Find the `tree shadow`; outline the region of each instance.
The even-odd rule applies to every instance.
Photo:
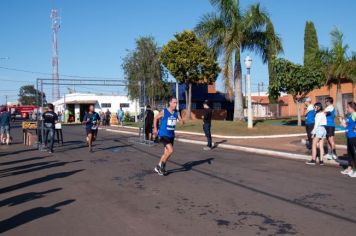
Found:
[[[29,164],[26,165],[13,167],[5,169],[0,170],[0,173],[4,173],[9,172],[20,170],[27,169],[34,167],[36,167],[46,165],[57,162],[59,161],[47,161],[45,162],[41,162]]]
[[[10,230],[22,225],[43,217],[54,214],[60,211],[60,209],[59,208],[72,203],[76,201],[73,199],[69,200],[68,200],[57,203],[51,206],[45,207],[38,207],[28,210],[25,211],[7,219],[0,222],[0,233],[3,233]]]
[[[48,194],[54,192],[62,190],[62,188],[54,188],[56,189],[51,189],[46,191],[40,192],[31,192],[22,194],[5,199],[1,201],[0,202],[0,207],[7,206],[14,206],[34,200],[39,199],[44,197]]]
[[[5,165],[9,165],[16,164],[29,161],[44,159],[45,158],[50,156],[45,156],[43,157],[35,157],[19,160],[6,162],[0,163],[0,166]]]
[[[68,177],[79,172],[84,171],[84,169],[80,169],[78,170],[66,172],[61,172],[44,176],[45,177],[42,177],[27,181],[17,184],[6,187],[0,189],[0,194],[6,193],[9,192],[23,188],[38,184],[50,181],[56,179]]]
[[[64,162],[59,162],[46,165],[43,165],[38,167],[25,170],[23,170],[15,172],[8,173],[1,175],[0,174],[1,179],[3,177],[14,176],[27,173],[38,171],[42,170],[47,169],[64,166],[68,164],[73,163],[81,162],[83,160],[74,160],[76,161]]]
[[[190,171],[195,166],[201,165],[207,163],[210,165],[213,159],[215,158],[210,158],[206,159],[197,161],[188,162],[180,166],[182,167],[178,168],[167,171],[167,175],[174,173],[181,172]]]
[[[0,153],[0,157],[2,157],[6,156],[19,154],[25,152],[35,151],[39,149],[35,148],[32,148],[30,149],[24,149],[16,151],[3,153]]]

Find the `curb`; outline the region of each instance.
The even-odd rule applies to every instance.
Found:
[[[268,150],[264,149],[247,147],[234,145],[226,144],[219,144],[218,147],[225,149],[240,151],[257,154],[266,155],[270,156],[296,160],[310,160],[310,156],[308,155],[304,155],[285,152],[279,151]],[[206,142],[204,141],[193,140],[181,138],[176,138],[176,140],[180,142],[193,144],[202,145],[206,145]],[[110,132],[111,132],[127,134],[136,134],[134,135],[138,134],[133,132],[128,131],[124,131],[109,129],[103,129]],[[324,160],[324,162],[328,165],[337,166],[340,164],[334,161]]]
[[[234,139],[253,139],[272,138],[280,138],[299,137],[306,136],[306,133],[300,133],[298,134],[290,134],[272,135],[268,135],[250,136],[235,136],[217,135],[212,135],[213,138],[217,138]],[[205,136],[205,134],[203,133],[192,132],[184,131],[175,131],[175,133],[179,134],[183,134],[201,136]],[[137,130],[140,128],[134,127],[123,127],[121,128],[133,129]],[[344,133],[344,131],[335,131],[335,133]]]
[[[341,149],[347,149],[347,146],[345,145],[335,145],[336,148]],[[306,144],[306,139],[302,139],[301,142],[302,144]]]

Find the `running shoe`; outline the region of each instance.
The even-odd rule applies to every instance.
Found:
[[[328,160],[332,160],[333,159],[332,155],[328,154],[327,154],[323,156],[325,157],[323,158],[326,158]]]
[[[154,168],[155,172],[159,173],[157,174],[163,176],[164,174],[162,171],[163,168],[162,168],[158,165]]]
[[[348,175],[353,171],[349,169],[346,169],[340,172],[340,173],[344,175]]]
[[[322,166],[324,166],[324,161],[319,161],[319,165]]]
[[[202,149],[208,151],[211,150],[213,149],[210,147],[205,147]]]
[[[351,171],[351,173],[350,171],[348,175],[353,178],[356,178],[356,171]]]
[[[338,158],[338,156],[337,155],[333,153],[332,155],[332,159],[335,160],[339,159]]]
[[[316,165],[316,161],[315,160],[311,160],[307,162],[304,164],[311,165]]]

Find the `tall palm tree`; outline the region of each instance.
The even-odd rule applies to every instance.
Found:
[[[222,55],[224,64],[223,73],[225,87],[231,99],[234,95],[234,120],[244,120],[243,106],[242,85],[241,51],[249,50],[253,51],[262,56],[264,62],[270,61],[275,56],[282,51],[281,39],[275,34],[273,25],[266,12],[262,10],[259,4],[251,5],[246,11],[242,11],[239,0],[210,0],[211,4],[215,7],[217,12],[209,13],[203,16],[201,20],[195,28],[196,34],[210,46],[217,55]],[[231,76],[233,73],[233,86],[231,86]]]
[[[348,57],[348,52],[349,46],[343,42],[343,33],[336,28],[330,32],[332,44],[332,49],[323,49],[321,52],[321,64],[324,68],[327,79],[328,84],[332,84],[332,83],[337,85],[336,102],[336,109],[339,115],[343,115],[344,113],[342,101],[341,84],[344,81],[356,81],[356,59],[354,55]]]

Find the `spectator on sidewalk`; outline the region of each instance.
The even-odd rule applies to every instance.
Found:
[[[346,128],[347,148],[348,156],[349,160],[348,164],[348,168],[340,172],[343,174],[352,177],[356,177],[356,124],[356,104],[353,102],[349,102],[347,105],[347,115],[346,120],[342,118],[340,118],[341,123],[344,128]]]
[[[110,126],[111,113],[108,108],[105,114],[105,126]]]
[[[105,126],[106,122],[106,117],[104,112],[100,112],[100,118],[103,126]]]
[[[311,133],[314,128],[315,120],[315,112],[314,107],[312,103],[311,98],[307,97],[305,100],[306,111],[305,114],[305,124],[307,136],[307,140],[306,145],[307,148],[309,153],[311,153],[312,147],[313,138]]]
[[[54,108],[53,104],[48,104],[48,111],[44,112],[42,116],[44,124],[44,139],[46,147],[49,149],[49,153],[53,153],[54,140],[55,136],[55,123],[59,122],[58,121],[58,117],[56,113],[54,112]]]
[[[331,97],[327,97],[325,100],[326,106],[325,113],[327,120],[326,128],[327,134],[328,152],[329,153],[325,155],[325,159],[326,158],[329,160],[334,159],[335,161],[338,157],[336,153],[334,135],[335,137],[335,109],[333,105],[333,98]]]
[[[146,106],[145,119],[145,139],[147,140],[151,140],[152,142],[153,138],[152,132],[153,130],[154,114],[152,110],[150,105],[148,105]]]
[[[314,105],[316,114],[315,119],[315,123],[314,128],[312,131],[313,138],[312,151],[312,159],[305,164],[310,165],[314,165],[316,164],[317,152],[319,146],[320,157],[319,162],[320,165],[324,165],[323,159],[324,151],[324,140],[326,137],[326,131],[325,127],[327,123],[326,116],[324,112],[323,113],[323,108],[321,103],[317,103]]]
[[[0,126],[1,140],[1,144],[5,144],[9,145],[10,143],[10,126],[11,116],[9,112],[7,111],[5,106],[0,108]]]
[[[124,113],[121,107],[120,108],[117,113],[118,117],[117,116],[118,120],[118,125],[124,126],[123,125],[123,123]]]
[[[207,100],[206,99],[203,105],[204,107],[203,124],[203,128],[205,135],[207,139],[207,147],[204,147],[204,150],[210,150],[212,149],[212,145],[211,128],[212,110],[209,106],[209,104]]]

